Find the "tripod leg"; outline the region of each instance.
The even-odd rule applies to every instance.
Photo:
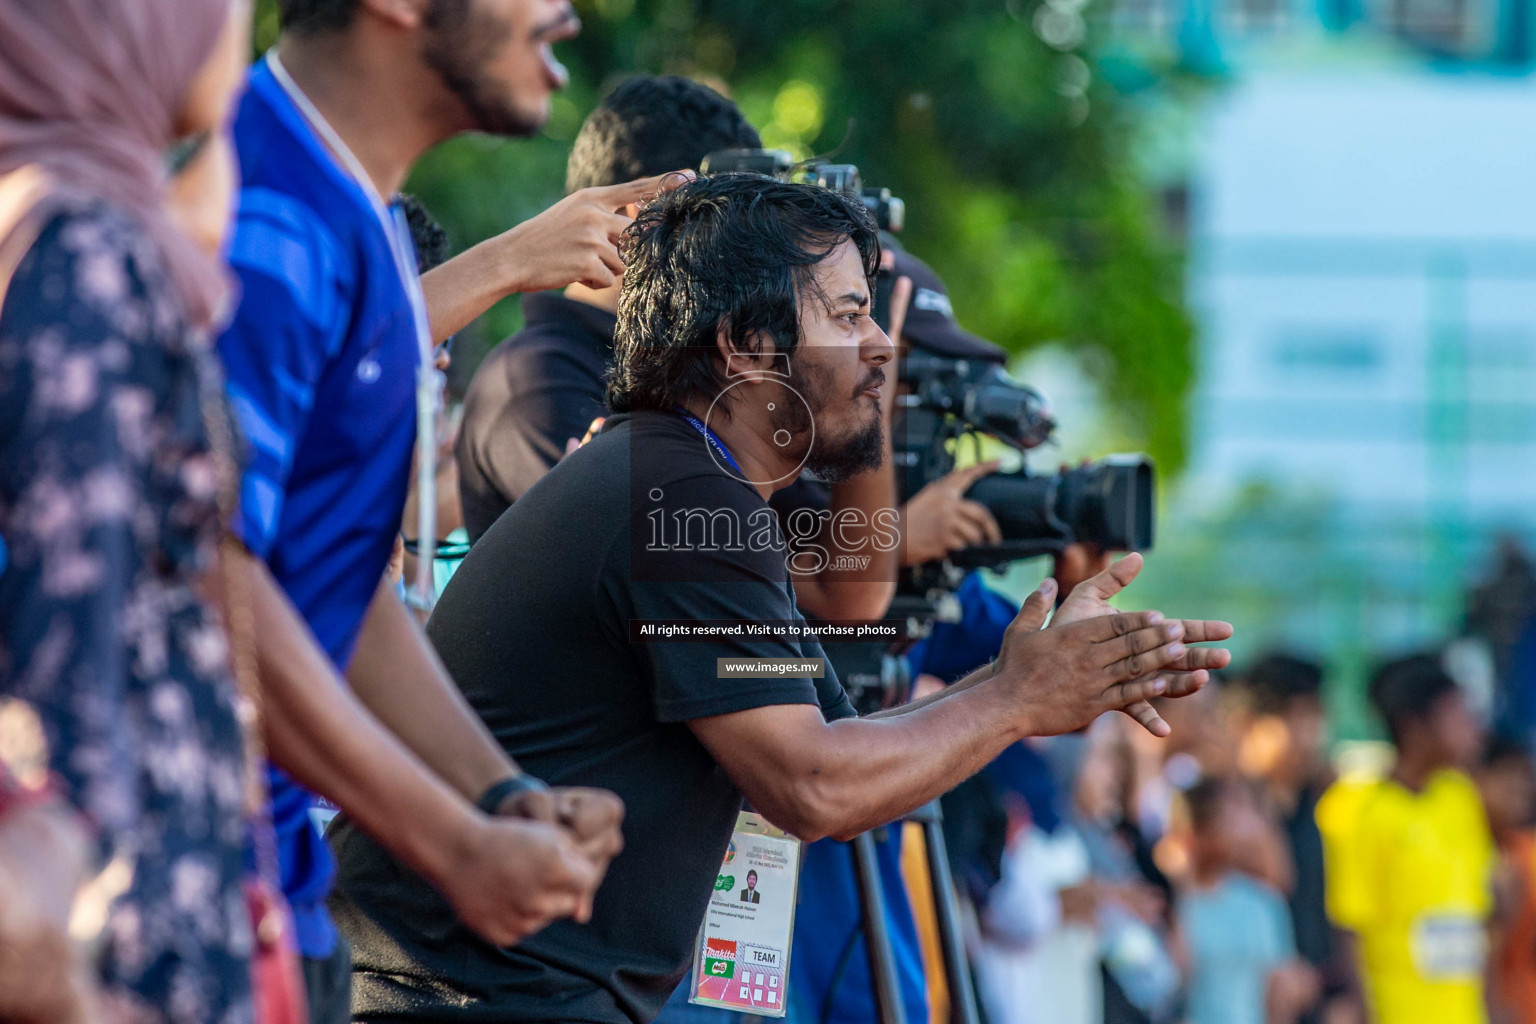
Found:
[[[936,911],[939,935],[949,983],[952,1024],[978,1024],[978,1012],[974,988],[964,945],[964,938],[958,903],[942,828],[942,816],[938,801],[934,801],[917,816],[921,820]]]
[[[850,845],[853,857],[862,913],[863,925],[879,1024],[907,1024],[901,996],[895,961],[886,924],[886,910],[873,836],[867,832],[854,838]]]

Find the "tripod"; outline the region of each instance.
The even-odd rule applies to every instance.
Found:
[[[907,815],[903,820],[920,824],[925,843],[925,856],[935,909],[944,968],[950,995],[950,1024],[978,1024],[979,1014],[965,950],[957,896],[954,887],[942,825],[942,812],[937,798]],[[867,831],[850,842],[878,1024],[927,1024],[907,1021],[900,993],[900,981],[891,944],[873,834]],[[855,706],[864,709],[891,705],[909,690],[911,680],[904,663],[886,645],[838,644],[832,661]],[[909,623],[959,619],[959,608],[950,594],[947,603],[936,605],[933,597],[898,594],[887,616],[908,619]]]
[[[957,896],[954,889],[942,827],[942,813],[937,799],[909,814],[905,820],[920,824],[925,841],[928,872],[934,899],[940,942],[951,1003],[950,1024],[977,1024],[979,1018],[969,967],[965,954]],[[869,831],[856,837],[851,844],[878,1024],[925,1024],[906,1021],[894,956],[887,928],[886,904],[882,893],[873,835]]]

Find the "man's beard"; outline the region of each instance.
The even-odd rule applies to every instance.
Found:
[[[792,436],[812,439],[803,466],[822,481],[836,483],[878,468],[883,461],[884,439],[882,418],[877,414],[869,424],[841,437],[831,437],[820,425],[822,413],[832,401],[845,400],[829,394],[830,384],[818,373],[805,374],[798,361],[792,360],[789,385],[805,399],[805,404],[792,400],[781,402],[773,423],[776,429],[788,430]],[[859,390],[884,380],[883,371],[877,369],[864,379]],[[813,419],[817,427],[812,435]]]
[[[532,137],[543,128],[543,119],[526,115],[496,90],[485,69],[512,32],[511,26],[488,17],[473,17],[471,0],[435,0],[428,16],[428,34],[422,50],[423,59],[468,113],[474,130],[501,137]]]

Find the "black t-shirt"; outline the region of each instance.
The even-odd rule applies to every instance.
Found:
[[[614,417],[598,438],[557,465],[483,536],[447,587],[427,630],[451,674],[502,745],[529,771],[555,785],[596,786],[614,791],[626,802],[625,851],[613,862],[588,925],[560,921],[512,949],[495,949],[455,922],[446,903],[357,829],[344,823],[331,833],[341,868],[333,909],[354,947],[354,1014],[358,1019],[640,1022],[652,1020],[688,969],[695,939],[741,802],[739,791],[684,723],[691,719],[780,704],[819,704],[829,720],[854,714],[830,666],[824,679],[720,679],[715,659],[722,657],[823,657],[819,643],[753,636],[687,641],[631,642],[633,620],[797,620],[784,550],[761,544],[771,514],[756,491],[719,469],[695,428],[671,413]]]
[[[465,397],[464,416],[456,450],[460,474],[460,495],[466,529],[472,542],[477,541],[502,513],[562,458],[569,438],[582,438],[594,418],[605,414],[604,375],[611,360],[615,315],[554,292],[530,294],[522,299],[525,327],[491,351],[477,370]]]
[[[1323,843],[1315,812],[1324,788],[1309,784],[1303,788],[1293,811],[1284,817],[1283,823],[1295,868],[1295,883],[1290,899],[1292,917],[1298,955],[1315,966],[1325,967],[1333,957],[1333,930],[1326,912]]]

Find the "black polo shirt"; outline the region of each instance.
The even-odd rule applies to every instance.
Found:
[[[357,829],[344,824],[331,832],[341,871],[332,910],[354,947],[354,1016],[358,1019],[626,1023],[652,1020],[690,967],[693,946],[740,806],[740,792],[687,727],[688,720],[779,704],[818,704],[829,720],[854,714],[830,665],[824,678],[719,678],[717,657],[824,657],[818,642],[745,634],[699,641],[635,642],[631,624],[647,620],[798,621],[782,538],[760,494],[718,467],[699,432],[678,416],[652,412],[612,418],[600,437],[562,461],[503,515],[472,550],[445,591],[427,630],[449,672],[503,747],[526,769],[554,784],[612,789],[626,802],[625,851],[613,862],[587,926],[561,920],[514,948],[493,948],[456,922],[446,903]]]
[[[614,314],[555,292],[528,294],[521,300],[526,326],[487,354],[471,382],[465,398],[463,423],[456,448],[464,522],[471,541],[477,541],[502,513],[562,458],[569,438],[582,438],[594,418],[605,414],[604,377],[612,357],[612,342],[616,321]]]

